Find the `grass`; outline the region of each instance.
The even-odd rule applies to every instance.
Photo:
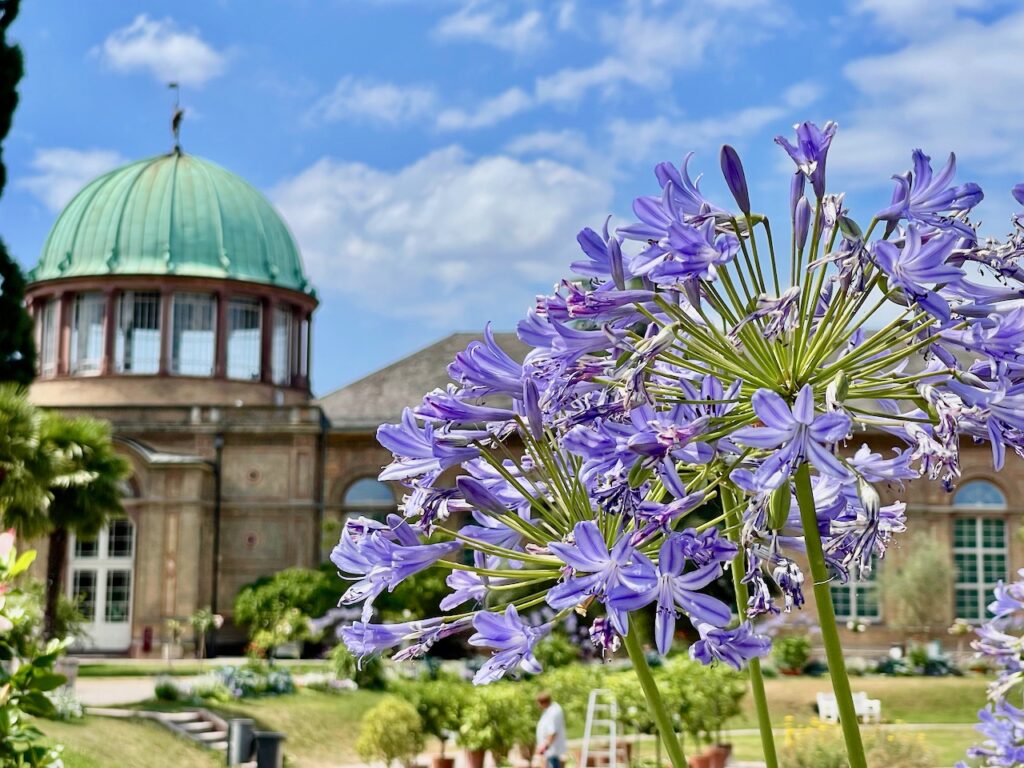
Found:
[[[882,716],[888,722],[925,723],[976,723],[978,710],[984,706],[986,686],[990,680],[982,677],[893,677],[867,676],[851,678],[851,685],[854,691],[865,691],[870,697],[879,699],[882,704]],[[770,706],[774,725],[781,726],[784,717],[791,716],[799,723],[805,723],[813,717],[817,692],[831,692],[829,678],[795,677],[784,677],[765,681],[766,693]],[[748,695],[744,698],[742,715],[727,725],[732,728],[755,728],[757,724],[752,698]]]
[[[39,728],[55,742],[65,745],[63,757],[66,768],[210,768],[221,765],[223,758],[217,759],[213,753],[198,747],[153,722],[87,716],[75,722],[37,721]]]
[[[80,678],[111,677],[178,676],[191,676],[203,674],[219,667],[227,665],[224,659],[207,660],[201,665],[197,660],[183,659],[170,662],[157,661],[133,662],[84,662],[79,667],[78,674]],[[288,668],[293,674],[324,671],[328,668],[329,662],[321,660],[277,660],[274,664]],[[240,659],[231,661],[232,665],[244,664],[244,660]]]

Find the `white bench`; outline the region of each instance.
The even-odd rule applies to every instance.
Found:
[[[865,692],[854,692],[852,696],[855,712],[860,721],[866,723],[879,723],[881,719],[881,701],[876,699],[869,699]],[[829,723],[839,723],[839,712],[837,702],[833,693],[817,693],[817,700],[818,714],[822,722]]]

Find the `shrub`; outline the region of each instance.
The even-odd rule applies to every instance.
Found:
[[[172,679],[165,677],[161,677],[155,682],[154,693],[157,699],[164,701],[178,701],[185,697],[184,693]]]
[[[807,637],[802,635],[794,635],[775,639],[773,645],[773,657],[780,671],[791,673],[803,671],[810,658],[811,644]]]
[[[787,718],[786,728],[779,755],[781,763],[789,768],[846,768],[849,764],[840,727],[815,721],[809,726],[793,727],[791,718]],[[938,763],[927,748],[922,734],[895,732],[875,728],[862,730],[866,756],[868,765],[890,768],[928,768]]]
[[[536,715],[531,687],[524,683],[496,683],[476,689],[464,709],[459,732],[459,743],[468,750],[489,750],[498,765],[507,765],[508,752],[517,744],[532,745]]]
[[[325,571],[297,568],[282,570],[270,577],[264,577],[242,588],[234,602],[234,620],[239,624],[247,627],[252,644],[269,651],[278,645],[312,638],[308,623],[311,617],[319,617],[335,606],[339,597],[334,580]]]
[[[397,697],[388,697],[370,710],[363,717],[356,747],[358,753],[364,761],[380,761],[391,767],[395,762],[405,766],[410,766],[423,746],[424,740],[421,718],[413,705]]]
[[[336,677],[340,680],[351,680],[360,688],[375,690],[383,689],[386,685],[386,672],[385,663],[380,656],[369,656],[359,661],[343,644],[339,643],[330,650],[328,657]]]
[[[563,634],[553,632],[536,645],[533,653],[544,669],[554,669],[567,666],[578,660],[580,656],[580,649]]]
[[[403,697],[414,705],[420,717],[424,731],[441,741],[441,757],[445,756],[445,747],[448,739],[459,731],[464,710],[472,694],[472,689],[469,683],[453,678],[441,677],[437,679],[404,683],[398,688]]]

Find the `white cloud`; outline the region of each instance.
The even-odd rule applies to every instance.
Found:
[[[92,52],[115,71],[126,72],[146,71],[162,82],[176,81],[184,85],[202,86],[205,82],[223,73],[227,64],[227,57],[205,41],[196,30],[183,30],[170,18],[152,20],[145,14],[141,14],[129,25],[113,32]]]
[[[517,86],[507,90],[495,97],[487,100],[470,112],[459,109],[449,109],[441,112],[437,120],[437,128],[444,130],[473,129],[491,126],[526,110],[532,106],[533,102],[531,96]]]
[[[102,174],[127,162],[126,158],[116,151],[99,149],[80,150],[68,148],[37,149],[30,164],[35,174],[15,180],[15,186],[27,190],[39,199],[52,211],[59,211],[90,181]]]
[[[910,38],[926,35],[955,21],[958,14],[963,11],[976,11],[990,8],[1001,0],[853,0],[852,10],[856,13],[868,16],[879,26],[880,30],[893,36]]]
[[[474,158],[457,146],[434,151],[412,164],[391,172],[325,157],[275,188],[271,195],[297,236],[312,277],[322,291],[346,296],[368,310],[451,325],[501,316],[507,319],[519,316],[536,290],[546,290],[564,271],[564,266],[575,251],[574,233],[583,226],[601,221],[613,193],[608,183],[561,163],[548,160],[524,161],[501,155]]]
[[[842,72],[859,93],[859,105],[843,119],[829,161],[832,177],[845,182],[881,182],[910,166],[910,151],[917,146],[940,160],[951,150],[975,168],[1002,172],[1024,166],[1024,148],[1019,139],[1024,130],[1024,69],[1020,65],[1019,51],[1024,49],[1024,13],[1016,13],[986,24],[964,18],[941,34],[912,42],[892,53],[862,58],[847,64]]]
[[[319,99],[312,108],[308,116],[312,119],[327,122],[366,119],[387,124],[396,125],[423,117],[434,110],[437,95],[431,87],[418,85],[405,86],[359,79],[347,75],[338,82],[332,92]]]
[[[569,129],[559,131],[539,131],[515,137],[505,145],[505,152],[516,155],[545,155],[575,161],[587,159],[592,155],[586,138],[581,132]]]
[[[483,0],[469,0],[455,12],[441,19],[434,31],[436,36],[444,40],[460,40],[477,42],[517,53],[523,53],[543,45],[547,39],[543,14],[536,10],[528,10],[513,18],[507,18],[507,9],[500,4],[487,2]]]
[[[613,120],[609,127],[612,139],[612,153],[615,157],[633,160],[663,155],[667,151],[678,153],[682,147],[687,151],[711,147],[726,141],[738,141],[774,124],[778,124],[792,116],[794,110],[804,109],[820,97],[820,88],[812,82],[801,82],[787,88],[777,102],[749,107],[730,113],[696,119],[674,118],[662,115],[648,120],[635,121],[623,119]]]

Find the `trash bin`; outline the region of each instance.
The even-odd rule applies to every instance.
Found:
[[[283,742],[286,736],[280,732],[266,731],[254,731],[256,762],[257,768],[283,768]]]
[[[253,753],[254,731],[254,720],[246,718],[236,718],[228,720],[228,733],[227,766],[235,766],[251,761]]]

